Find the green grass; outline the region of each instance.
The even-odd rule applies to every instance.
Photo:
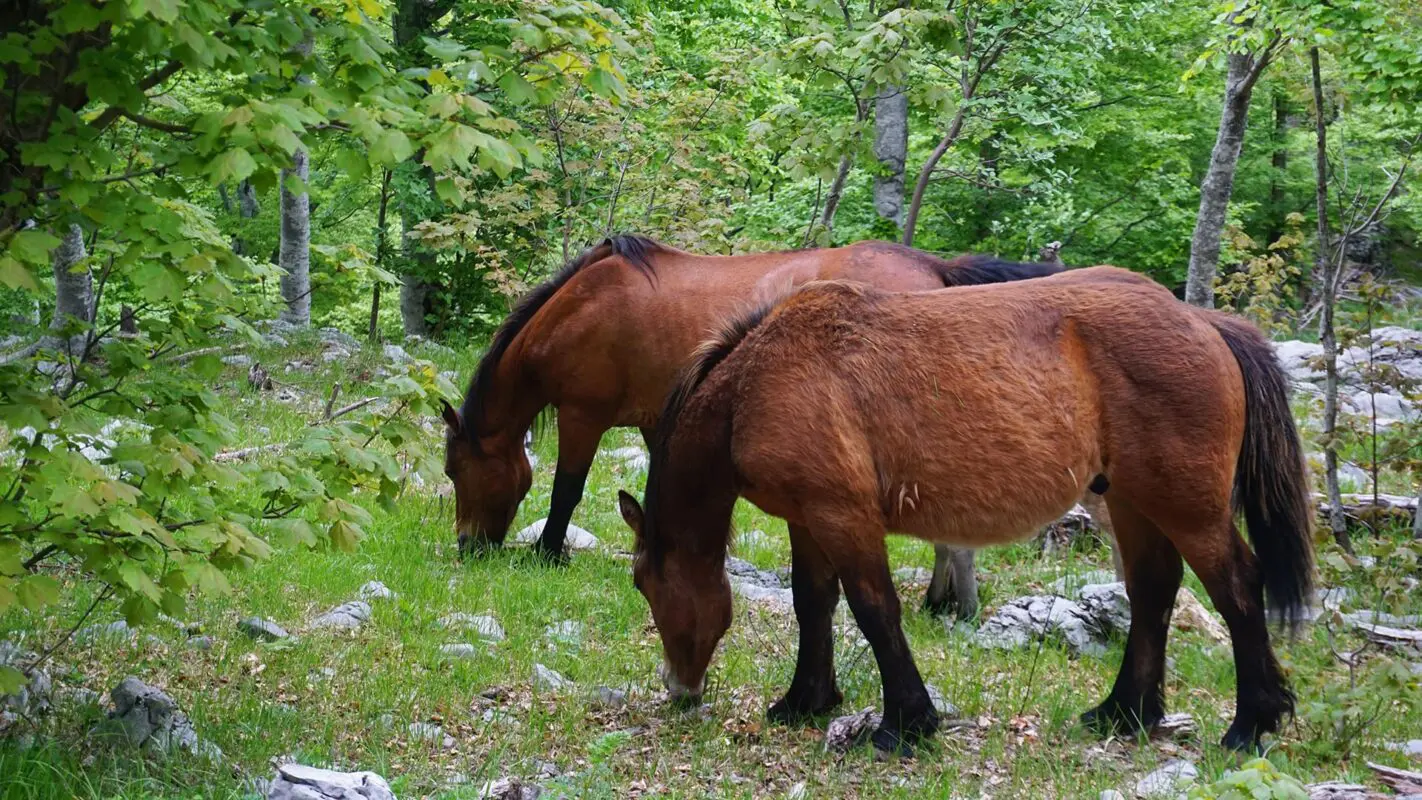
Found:
[[[576,554],[567,568],[549,568],[513,547],[474,561],[457,562],[448,503],[429,491],[411,491],[354,552],[279,548],[272,559],[236,576],[230,597],[196,597],[186,618],[217,640],[210,652],[190,649],[178,628],[157,623],[126,644],[71,645],[59,654],[52,670],[57,684],[106,691],[129,673],[164,688],[189,712],[200,734],[220,745],[228,757],[221,767],[182,757],[159,764],[89,746],[84,737],[100,712],[61,705],[29,749],[16,739],[0,741],[0,796],[7,798],[219,798],[251,796],[246,777],[271,775],[270,759],[283,756],[338,768],[375,770],[390,779],[399,797],[473,798],[484,781],[507,775],[536,776],[535,759],[554,763],[565,776],[540,782],[573,796],[776,797],[805,781],[811,796],[899,797],[1094,797],[1106,787],[1127,790],[1141,774],[1182,753],[1197,760],[1204,776],[1216,776],[1240,760],[1216,746],[1234,709],[1233,667],[1228,652],[1193,633],[1172,633],[1167,705],[1194,715],[1202,731],[1187,744],[1103,741],[1081,729],[1075,716],[1105,696],[1122,656],[1119,641],[1101,658],[1072,659],[1057,644],[1016,652],[982,650],[963,632],[917,612],[922,587],[903,588],[906,631],[924,676],[980,725],[967,731],[938,736],[912,760],[879,762],[866,749],[839,756],[825,753],[819,729],[769,726],[763,711],[787,686],[795,660],[794,618],[737,600],[735,623],[712,665],[705,714],[677,712],[664,705],[655,674],[661,649],[645,603],[632,586],[624,552],[633,544],[615,509],[618,488],[641,490],[642,479],[605,457],[597,461],[575,521],[602,539],[602,549]],[[245,368],[229,370],[218,389],[249,445],[283,441],[308,422],[336,379],[357,388],[380,363],[374,352],[309,375],[281,373],[279,366],[311,348],[308,341],[260,355],[278,377],[308,392],[306,406],[278,403],[244,389]],[[1110,567],[1108,552],[1086,546],[1049,559],[1029,542],[981,554],[985,607],[1044,588],[1059,576]],[[1382,743],[1422,736],[1422,721],[1389,709],[1346,761],[1301,747],[1304,731],[1291,726],[1276,743],[1274,760],[1304,780],[1365,779],[1364,758],[1398,762]],[[1278,647],[1302,701],[1315,700],[1346,670],[1330,655],[1324,630],[1314,627]],[[878,673],[852,621],[840,610],[838,660],[846,712],[880,704]],[[17,611],[0,619],[0,635],[36,647],[73,626],[91,591],[65,571],[67,604],[40,619]],[[353,595],[368,580],[382,580],[400,597],[374,603],[374,619],[353,635],[306,631],[304,621]],[[452,611],[495,614],[508,637],[465,662],[440,659],[440,644],[477,640],[442,630],[436,620]],[[784,524],[742,503],[736,514],[737,531],[764,530],[768,535],[738,554],[767,569],[789,564]],[[534,490],[521,509],[515,530],[546,514],[555,457],[553,438],[540,443]],[[299,643],[256,644],[235,630],[236,621],[250,615],[269,617],[301,636]],[[537,696],[529,684],[534,663],[549,665],[577,683],[580,690],[555,697]],[[894,537],[889,543],[893,566],[931,566],[931,549],[921,542]],[[450,750],[410,740],[406,727],[416,721],[438,721],[458,743]],[[632,689],[626,709],[599,710],[585,692],[601,684]],[[550,645],[544,627],[567,619],[586,625],[581,646]],[[1365,606],[1376,598],[1367,572],[1343,575]],[[604,449],[641,443],[635,431],[612,431]],[[471,360],[436,355],[443,367],[468,375]],[[1389,610],[1422,613],[1422,598],[1415,595]],[[517,725],[482,720],[491,707],[517,719]],[[100,605],[93,622],[116,619],[116,608]],[[498,703],[480,697],[496,686],[507,691]],[[1373,653],[1373,666],[1393,656]],[[1339,646],[1359,644],[1345,633]]]

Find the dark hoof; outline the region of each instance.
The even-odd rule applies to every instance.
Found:
[[[1153,728],[1164,716],[1163,711],[1142,715],[1121,705],[1113,700],[1108,699],[1100,705],[1082,714],[1080,718],[1082,724],[1101,735],[1135,735]]]
[[[768,708],[767,717],[771,722],[789,725],[801,724],[811,720],[815,717],[829,713],[842,703],[842,694],[836,689],[817,697],[800,698],[789,693]]]
[[[1258,736],[1252,732],[1239,730],[1232,726],[1221,739],[1221,746],[1232,751],[1255,754],[1262,754],[1263,750]]]
[[[501,547],[501,543],[495,543],[485,539],[479,539],[466,535],[460,535],[458,539],[458,553],[461,560],[465,559],[482,557]]]
[[[567,566],[570,561],[569,554],[560,546],[557,550],[547,545],[546,547],[541,539],[536,548],[538,554],[541,561],[553,566]]]
[[[871,742],[877,755],[890,757],[911,758],[915,755],[913,745],[920,737],[910,735],[905,732],[891,729],[886,727],[880,727],[871,735]]]
[[[939,617],[951,615],[954,606],[946,599],[936,600],[926,595],[922,608],[922,611],[932,616]]]

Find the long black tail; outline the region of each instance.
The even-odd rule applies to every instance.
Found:
[[[1062,264],[1039,262],[1019,262],[1005,261],[994,256],[971,254],[946,260],[936,259],[935,269],[946,286],[964,286],[1025,280],[1053,275],[1066,269]]]
[[[1313,585],[1312,514],[1301,444],[1289,406],[1289,382],[1266,338],[1250,323],[1219,313],[1210,313],[1210,320],[1236,358],[1242,373],[1246,397],[1246,415],[1244,437],[1235,473],[1234,507],[1244,515],[1250,540],[1259,560],[1269,604],[1279,620],[1293,628],[1303,621],[1312,599]]]

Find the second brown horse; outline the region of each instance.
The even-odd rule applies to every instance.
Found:
[[[793,587],[800,638],[795,674],[784,697],[770,708],[772,718],[790,720],[825,712],[840,702],[833,661],[832,618],[841,587],[881,669],[884,716],[873,742],[892,752],[935,730],[938,719],[904,636],[883,540],[888,530],[967,548],[1014,541],[1061,515],[1092,485],[1105,496],[1124,566],[1132,618],[1124,661],[1111,693],[1084,718],[1094,725],[1129,730],[1152,727],[1164,715],[1165,638],[1185,559],[1230,628],[1238,686],[1236,714],[1223,743],[1236,748],[1256,746],[1262,734],[1274,731],[1295,702],[1270,648],[1263,596],[1284,619],[1296,622],[1305,610],[1312,579],[1311,519],[1299,440],[1288,405],[1288,383],[1263,335],[1242,320],[1182,304],[1160,285],[1123,270],[1100,267],[1019,283],[889,295],[855,283],[814,283],[742,319],[704,347],[663,410],[648,477],[645,511],[625,492],[620,498],[624,516],[637,535],[634,580],[648,601],[664,646],[663,676],[674,698],[698,698],[713,652],[730,623],[732,597],[724,568],[730,517],[738,495],[789,523]],[[1236,506],[1245,518],[1253,551],[1232,522]]]

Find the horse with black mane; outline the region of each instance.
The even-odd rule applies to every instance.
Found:
[[[833,665],[832,616],[842,587],[880,668],[885,716],[872,741],[883,750],[901,750],[935,730],[939,721],[904,637],[883,538],[890,531],[970,549],[1017,540],[1064,513],[1092,485],[1105,496],[1124,566],[1132,620],[1122,666],[1111,693],[1083,719],[1096,726],[1125,731],[1149,729],[1164,716],[1165,639],[1185,560],[1199,577],[1231,634],[1238,687],[1236,714],[1222,741],[1231,748],[1253,747],[1293,709],[1294,700],[1270,648],[1263,597],[1286,622],[1300,621],[1312,591],[1311,519],[1300,443],[1289,408],[1287,381],[1259,330],[1240,319],[1186,305],[1150,279],[1111,267],[1095,267],[1019,283],[897,294],[845,282],[812,283],[737,320],[701,348],[662,412],[646,488],[646,509],[621,492],[622,514],[636,534],[634,581],[649,604],[664,647],[663,677],[674,699],[698,699],[714,651],[731,621],[732,596],[724,568],[732,508],[739,495],[788,523],[800,648],[790,688],[768,713],[786,722],[826,712],[841,701]],[[1234,525],[1234,511],[1243,513],[1253,550]]]
[[[557,408],[558,457],[549,513],[539,542],[543,554],[561,559],[567,528],[603,434],[615,426],[636,426],[648,437],[677,374],[703,339],[735,313],[810,280],[836,278],[859,280],[894,292],[1035,278],[1060,271],[1057,265],[1008,262],[990,256],[965,256],[949,260],[896,244],[864,242],[846,247],[730,256],[704,256],[687,253],[640,236],[616,236],[588,250],[523,298],[497,332],[472,379],[460,410],[445,404],[443,416],[447,424],[446,471],[454,485],[458,540],[462,553],[502,543],[533,478],[524,448],[525,435],[547,408]]]

